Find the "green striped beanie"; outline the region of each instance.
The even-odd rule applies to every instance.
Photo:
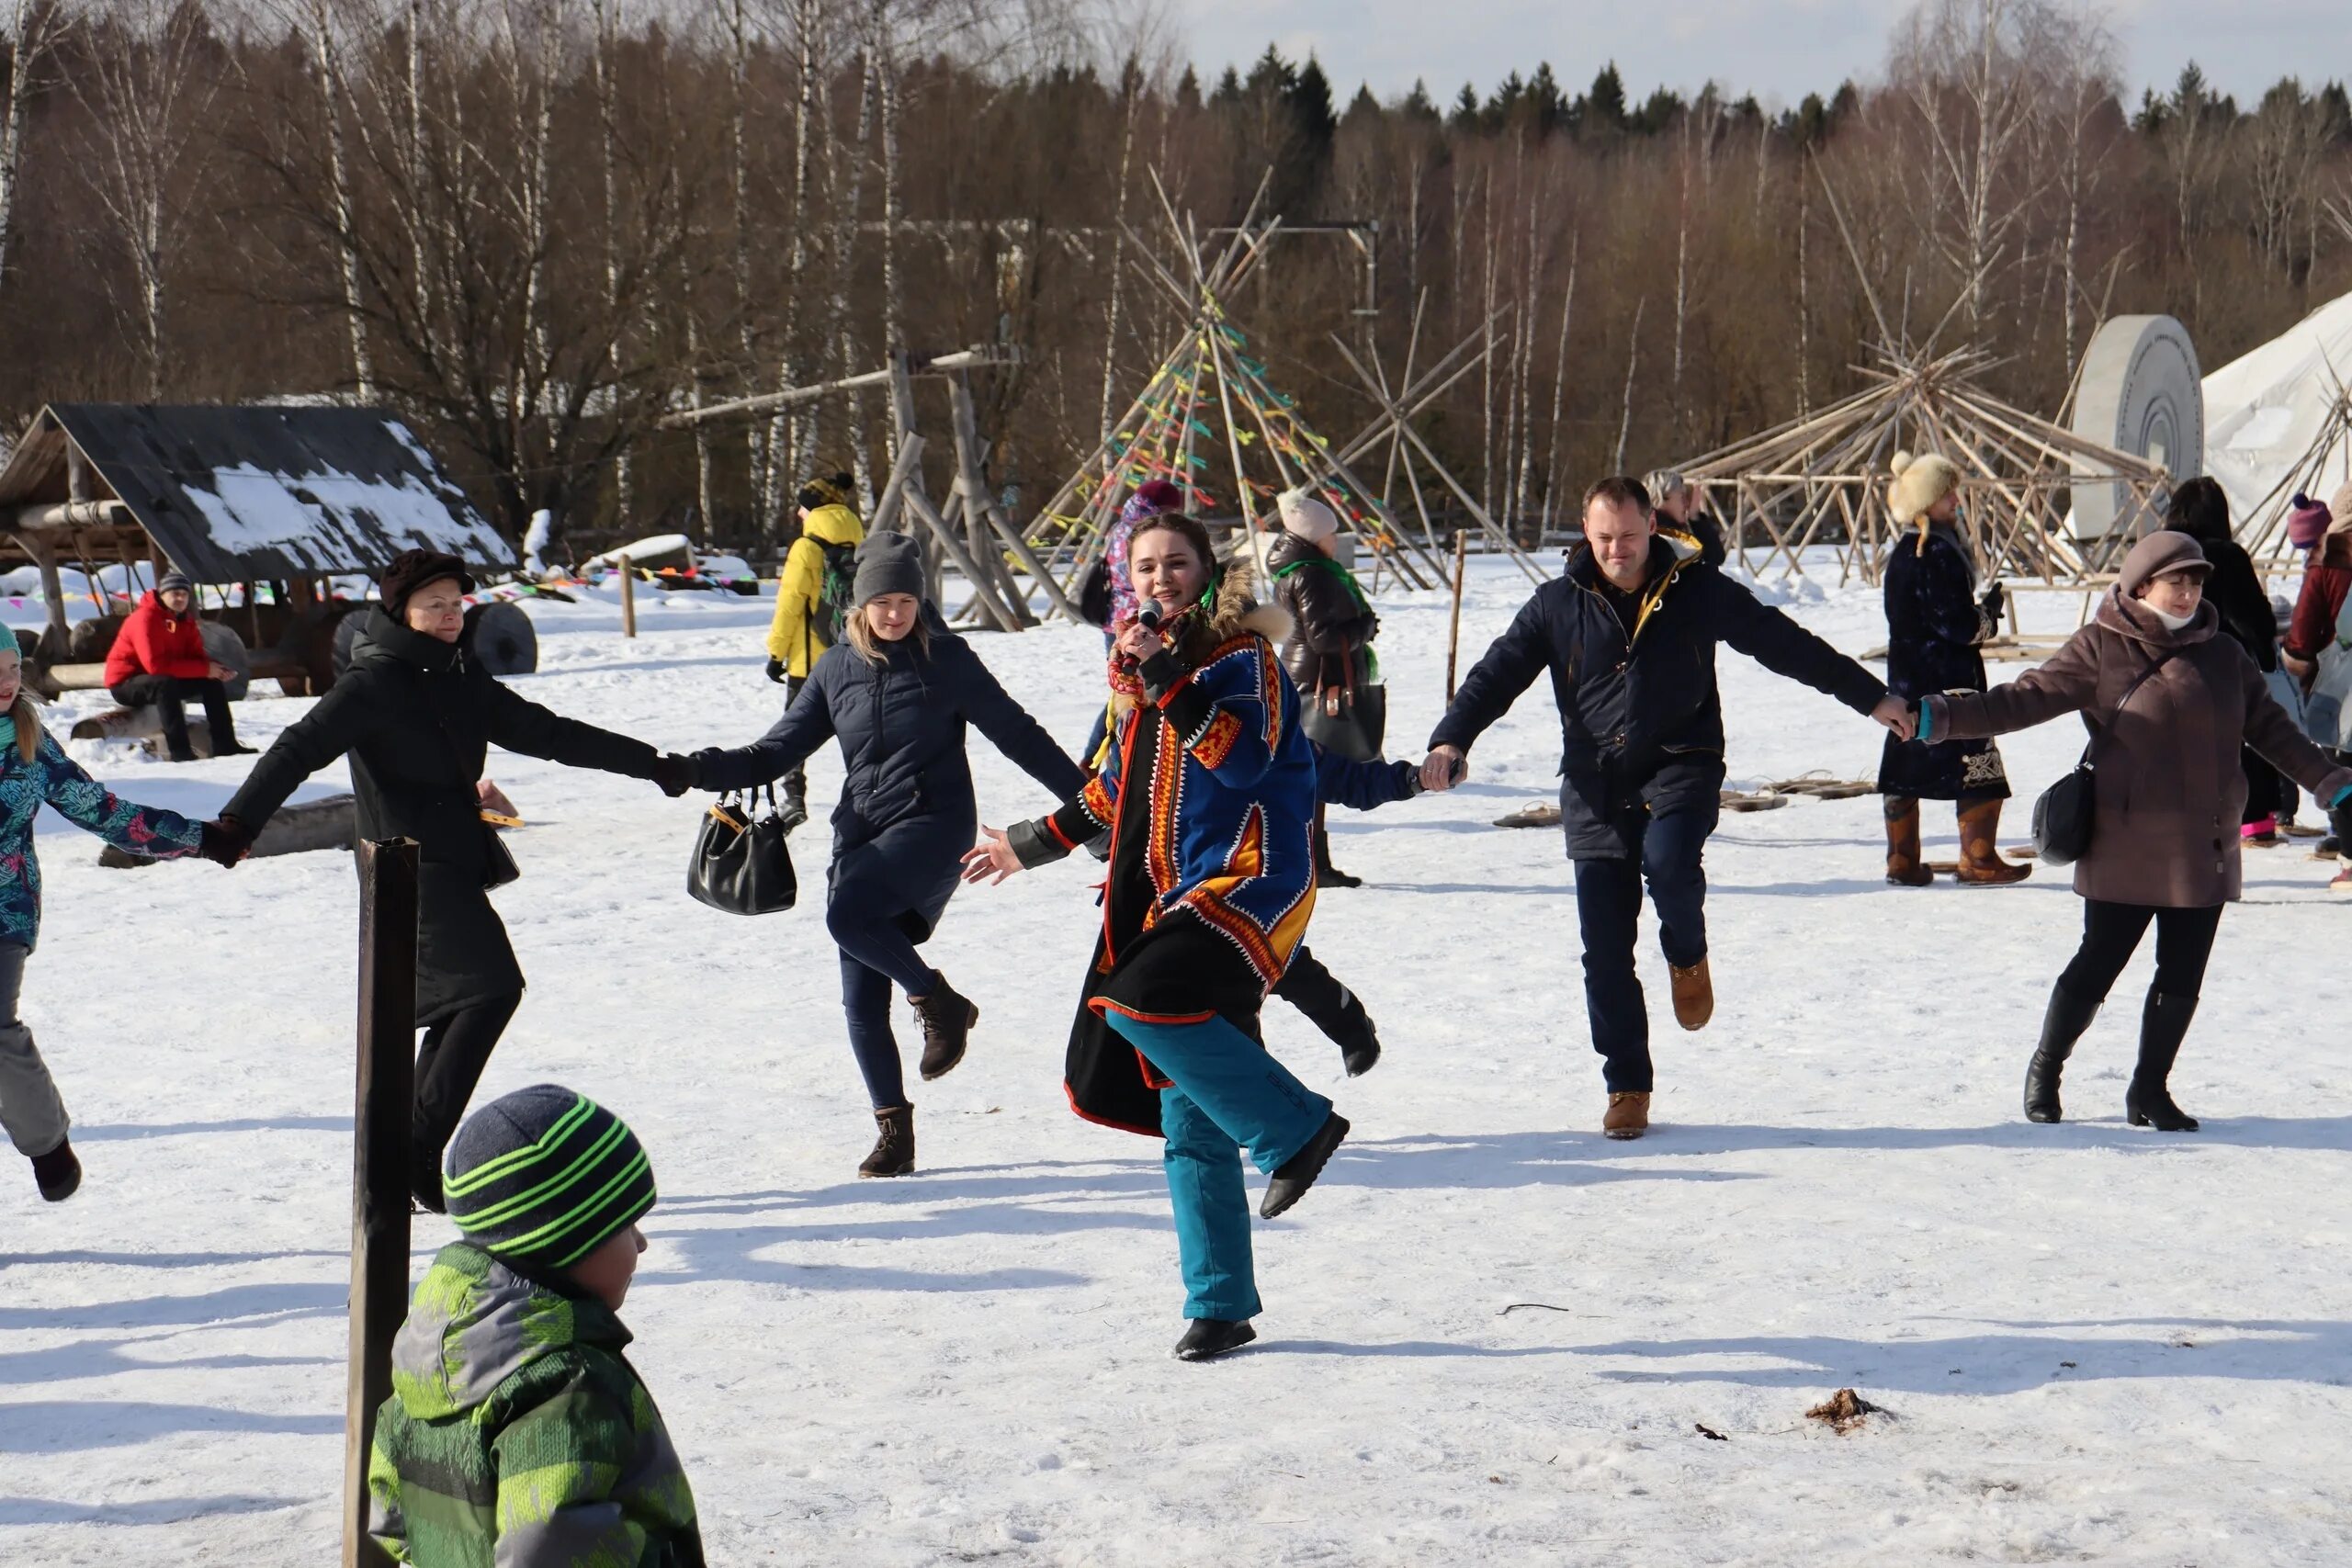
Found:
[[[448,1214],[464,1236],[497,1257],[558,1269],[570,1267],[652,1210],[657,1191],[646,1152],[628,1125],[589,1098],[559,1085],[541,1084],[510,1093],[476,1111],[461,1126],[449,1146],[444,1185]]]

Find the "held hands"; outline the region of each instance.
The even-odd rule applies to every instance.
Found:
[[[994,886],[1024,869],[1013,850],[1004,830],[984,826],[982,829],[984,842],[963,853],[962,880],[976,885],[985,882]]]
[[[1901,739],[1907,742],[1915,739],[1917,731],[1917,717],[1915,710],[1902,699],[1891,694],[1881,699],[1869,715]]]
[[[1424,791],[1441,794],[1467,779],[1468,770],[1464,753],[1458,748],[1449,745],[1442,745],[1430,750],[1420,768],[1419,777]]]
[[[197,852],[198,856],[226,868],[232,868],[249,854],[253,840],[253,833],[234,818],[225,818],[199,823],[200,842]]]
[[[683,795],[695,785],[696,770],[691,758],[669,752],[659,757],[653,766],[652,780],[667,797],[675,798]]]

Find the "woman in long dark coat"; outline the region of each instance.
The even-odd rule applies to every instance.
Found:
[[[674,796],[685,790],[685,762],[641,741],[557,715],[518,695],[469,658],[460,640],[472,579],[457,556],[413,549],[395,558],[379,579],[380,597],[345,674],[310,713],[278,736],[217,822],[223,863],[233,864],[301,781],[348,752],[360,840],[408,837],[419,842],[419,916],[415,1015],[424,1032],[416,1063],[412,1141],[412,1190],[421,1205],[441,1212],[441,1156],[498,1041],[520,1002],[525,979],[487,889],[513,877],[513,862],[481,816],[477,793],[489,744],[561,763],[655,781]]]
[[[1883,592],[1889,626],[1887,682],[1891,693],[1910,704],[1946,692],[1983,692],[1987,682],[1980,645],[1995,634],[2002,603],[1999,584],[1979,595],[1973,562],[1957,530],[1959,473],[1953,464],[1939,456],[1896,454],[1890,503],[1891,515],[1911,529],[1893,547],[1885,566]],[[1962,846],[1955,879],[1966,884],[2002,885],[2024,880],[2031,867],[2006,863],[1996,849],[2000,814],[2010,791],[2000,752],[1989,738],[1915,746],[1890,736],[1883,748],[1879,779],[1887,829],[1887,881],[1903,886],[1927,886],[1933,877],[1920,852],[1920,799],[1955,800]]]
[[[2278,668],[2278,629],[2276,611],[2247,551],[2234,540],[2226,494],[2215,479],[2200,476],[2185,481],[2174,490],[2165,526],[2195,537],[2212,569],[2203,594],[2218,615],[2221,632],[2242,648],[2266,675]],[[2279,772],[2251,747],[2241,748],[2241,765],[2247,786],[2241,833],[2246,842],[2268,848],[2278,843],[2277,819],[2288,792]]]
[[[2079,712],[2093,733],[2093,836],[2075,872],[2075,889],[2085,899],[2083,943],[2054,985],[2024,1089],[2025,1114],[2036,1123],[2061,1121],[2061,1070],[2149,929],[2156,927],[2154,976],[2141,1013],[2139,1055],[2125,1098],[2128,1121],[2165,1131],[2196,1131],[2199,1125],[2169,1096],[2168,1077],[2194,1015],[2221,915],[2243,888],[2239,823],[2245,786],[2237,754],[2248,743],[2333,810],[2352,801],[2352,769],[2330,762],[2269,694],[2264,676],[2232,639],[2219,634],[2219,613],[2201,595],[2210,567],[2194,538],[2170,530],[2151,534],[2133,547],[2093,619],[2048,660],[2014,682],[1985,693],[1931,695],[1920,705],[1919,739],[1991,737]]]
[[[869,536],[860,548],[845,639],[825,651],[780,720],[759,740],[739,749],[702,750],[690,759],[695,784],[706,789],[743,789],[784,776],[831,738],[840,741],[847,775],[836,810],[826,919],[840,956],[848,1033],[877,1121],[878,1141],[859,1169],[861,1177],[897,1177],[914,1169],[915,1140],[899,1053],[890,1022],[891,986],[908,993],[926,1042],[919,1068],[929,1082],[959,1064],[979,1010],[920,955],[958,883],[962,856],[975,840],[978,818],[967,750],[967,724],[977,726],[1003,754],[1057,797],[1077,792],[1086,774],[1010,695],[960,637],[933,634],[922,616],[923,571],[919,550],[907,536],[885,532]]]

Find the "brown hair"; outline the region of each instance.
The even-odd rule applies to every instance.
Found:
[[[21,675],[17,694],[6,715],[14,722],[17,750],[23,761],[28,763],[36,757],[43,731],[37,715],[35,695],[29,686],[22,682]],[[0,643],[0,654],[17,653],[21,670],[23,661],[21,652],[12,639]]]
[[[1206,527],[1200,520],[1182,513],[1163,513],[1142,519],[1135,524],[1129,536],[1129,549],[1132,556],[1135,542],[1149,532],[1168,531],[1179,533],[1193,546],[1197,558],[1205,570],[1213,574],[1217,569],[1217,557]]]
[[[1605,500],[1613,506],[1632,505],[1646,515],[1654,511],[1652,499],[1640,481],[1629,476],[1616,475],[1605,478],[1592,484],[1585,493],[1580,513],[1589,511],[1596,500]]]
[[[885,646],[873,631],[867,617],[867,605],[861,604],[851,612],[843,621],[843,640],[869,665],[881,664],[887,656]],[[930,627],[919,606],[917,617],[910,636],[914,639],[918,652],[927,654],[929,649]]]

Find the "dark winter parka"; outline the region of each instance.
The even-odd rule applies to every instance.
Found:
[[[1266,559],[1276,603],[1291,615],[1292,631],[1281,649],[1282,660],[1295,688],[1307,699],[1328,688],[1364,680],[1364,656],[1378,629],[1378,619],[1354,584],[1352,574],[1307,541],[1285,530],[1268,549]]]
[[[977,727],[1007,758],[1058,799],[1078,792],[1087,774],[1006,692],[960,637],[933,633],[924,649],[914,636],[884,646],[881,662],[871,663],[846,642],[825,650],[797,697],[764,736],[746,747],[695,754],[696,784],[708,789],[737,789],[772,781],[801,763],[829,739],[839,739],[847,775],[832,819],[835,834],[829,897],[896,914],[911,941],[927,939],[957,885],[961,856],[978,839],[978,816],[967,749],[967,724]]]
[[[2197,544],[2180,534],[2158,533],[2136,546],[2094,617],[2044,664],[1982,694],[1930,696],[1925,704],[1928,739],[2006,734],[2073,712],[2101,736],[2094,752],[2094,830],[2090,851],[2075,864],[2075,890],[2086,898],[2164,908],[2210,908],[2239,897],[2242,879],[2239,829],[2247,788],[2239,758],[2243,742],[2327,804],[2352,781],[2352,770],[2332,766],[2268,694],[2263,674],[2236,643],[2222,635],[2216,607],[2204,602],[2186,626],[2171,630],[2132,592],[2168,566],[2197,556]],[[2119,710],[2131,685],[2161,660],[2165,660]]]
[[[1714,809],[1724,773],[1724,735],[1714,665],[1715,645],[1724,641],[1778,673],[1808,684],[1866,715],[1887,694],[1885,686],[1861,666],[1695,557],[1685,557],[1661,538],[1653,544],[1647,581],[1628,617],[1612,604],[1589,547],[1577,548],[1563,577],[1543,585],[1473,669],[1430,741],[1467,750],[1548,668],[1563,729],[1561,804],[1569,859],[1622,859],[1637,855],[1645,815],[1669,809]]]
[[[1885,560],[1883,588],[1889,633],[1887,685],[1892,693],[1912,704],[1938,693],[1984,690],[1987,682],[1980,647],[1996,629],[1991,613],[1980,603],[1973,566],[1954,531],[1946,525],[1904,533]],[[1927,746],[1908,744],[1890,735],[1883,754],[1878,783],[1882,794],[1934,799],[2006,798],[2010,792],[1999,752],[1990,740],[1948,741]]]
[[[359,840],[410,837],[420,843],[417,1020],[428,1026],[473,1003],[521,990],[524,981],[502,925],[484,893],[492,830],[481,821],[476,791],[489,745],[571,765],[650,780],[658,754],[650,744],[552,713],[515,694],[454,645],[413,630],[375,607],[346,672],[308,715],[282,733],[222,813],[256,833],[302,781],[340,756],[349,753]]]

